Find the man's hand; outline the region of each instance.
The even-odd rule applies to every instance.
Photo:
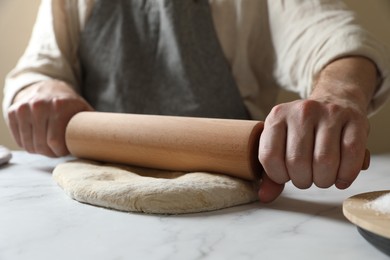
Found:
[[[364,160],[367,140],[369,131],[369,122],[367,118],[367,109],[376,85],[376,68],[369,60],[357,57],[349,57],[332,62],[321,73],[316,82],[314,90],[308,99],[296,101],[275,106],[266,119],[264,129],[260,139],[259,152],[259,159],[265,170],[267,176],[263,180],[260,186],[259,197],[261,202],[269,202],[276,198],[282,192],[284,184],[291,180],[293,185],[301,189],[306,189],[314,184],[321,188],[327,188],[333,185],[340,189],[348,188],[359,174]]]
[[[69,153],[65,143],[65,130],[68,123],[72,116],[79,112],[91,110],[93,108],[68,85],[61,81],[52,80],[37,83],[25,88],[17,94],[12,105],[8,110],[9,126],[17,144],[30,153],[37,153],[52,157],[64,156]]]

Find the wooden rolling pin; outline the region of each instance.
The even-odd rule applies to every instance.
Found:
[[[107,162],[127,164],[160,169],[182,171],[201,171],[222,173],[247,180],[256,180],[261,177],[262,167],[257,157],[260,136],[263,129],[263,122],[258,121],[165,116],[127,114],[94,112],[82,112],[75,115],[70,121],[66,130],[66,144],[71,154],[77,157]],[[368,169],[370,157],[367,149],[362,169]]]
[[[101,161],[134,165],[152,168],[181,171],[201,171],[222,173],[248,180],[255,180],[261,177],[262,168],[257,158],[259,140],[263,127],[263,123],[259,121],[200,118],[127,114],[94,112],[81,112],[74,116],[69,123],[66,130],[66,144],[71,154],[77,157]]]

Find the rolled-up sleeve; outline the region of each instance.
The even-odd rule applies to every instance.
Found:
[[[7,120],[7,111],[13,100],[15,95],[22,89],[34,83],[51,79],[56,79],[64,81],[77,89],[79,78],[79,68],[77,56],[77,48],[79,33],[79,20],[75,17],[69,16],[78,16],[77,11],[77,5],[69,3],[76,1],[56,0],[42,0],[39,9],[37,17],[29,43],[24,53],[13,70],[7,76],[5,81],[3,107],[4,118]]]
[[[308,97],[312,91],[314,79],[325,66],[336,59],[347,56],[363,56],[373,61],[378,68],[379,76],[378,86],[370,105],[369,112],[371,114],[384,104],[388,97],[390,92],[389,70],[390,66],[389,52],[386,45],[376,39],[358,23],[355,13],[348,9],[341,1],[321,0],[313,0],[309,1],[303,0],[269,0],[268,5],[272,38],[275,50],[276,62],[274,73],[279,84],[285,89],[299,93],[302,98]]]

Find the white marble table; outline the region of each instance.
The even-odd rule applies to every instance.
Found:
[[[362,174],[350,189],[341,192],[335,189],[324,190],[313,188],[302,191],[287,185],[282,197],[270,205],[251,204],[208,213],[171,216],[137,214],[120,212],[79,203],[67,197],[52,179],[51,172],[56,164],[70,158],[50,159],[36,155],[31,155],[21,152],[14,152],[11,163],[0,168],[0,260],[26,259],[30,260],[61,259],[102,259],[106,260],[137,259],[232,259],[236,260],[259,259],[389,259],[361,237],[356,228],[346,220],[342,214],[341,202],[353,194],[376,190],[390,189],[390,155],[373,156],[370,169]]]

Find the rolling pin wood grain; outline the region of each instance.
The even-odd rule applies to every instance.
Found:
[[[220,119],[185,117],[128,114],[95,112],[82,112],[75,115],[70,121],[66,130],[66,144],[71,154],[77,157],[107,162],[127,164],[160,169],[180,171],[202,171],[222,173],[248,180],[257,180],[261,177],[262,167],[257,157],[260,136],[264,125],[262,121]],[[363,170],[369,168],[370,158],[369,150],[367,150],[362,166]]]
[[[255,180],[260,178],[262,170],[261,165],[257,159],[259,139],[263,128],[263,122],[258,121],[202,118],[127,114],[96,112],[81,112],[74,116],[68,124],[66,132],[66,144],[71,154],[77,157],[107,162],[127,164],[160,169],[180,171],[203,171],[220,173],[249,180]]]

